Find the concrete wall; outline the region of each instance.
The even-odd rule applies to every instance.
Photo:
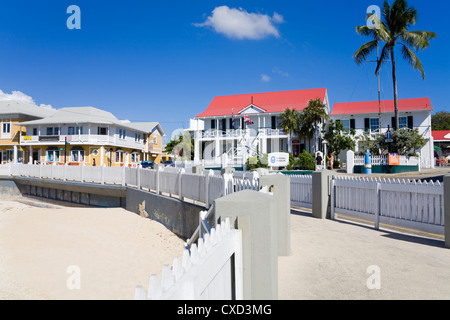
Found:
[[[145,209],[148,214],[150,219],[155,220],[161,223],[178,236],[187,239],[192,236],[199,224],[199,213],[205,210],[205,208],[200,206],[185,202],[178,199],[160,195],[142,190],[131,188],[126,188],[126,209],[132,212],[139,213],[139,205],[145,201]]]

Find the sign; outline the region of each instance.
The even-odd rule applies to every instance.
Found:
[[[287,153],[271,153],[269,154],[268,155],[268,166],[271,167],[286,167],[288,164],[289,166],[289,154]]]
[[[388,143],[392,143],[393,141],[393,139],[386,139],[385,142]]]
[[[390,153],[389,156],[389,165],[395,166],[400,164],[399,157],[399,155],[395,153]]]
[[[58,148],[59,151],[65,151],[65,148]]]
[[[32,140],[32,136],[23,136],[22,138],[23,140],[27,140],[31,141]]]

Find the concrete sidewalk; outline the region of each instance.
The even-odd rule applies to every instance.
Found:
[[[340,221],[314,219],[308,211],[291,210],[291,256],[278,257],[279,300],[324,300],[373,300],[377,299],[392,300],[413,300],[417,299],[432,300],[450,299],[450,249],[444,248],[444,241],[430,239],[388,231],[380,231],[373,228]],[[380,289],[369,289],[366,282],[378,274],[367,271],[371,265],[379,268]]]

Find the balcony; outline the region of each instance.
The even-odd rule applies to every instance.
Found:
[[[261,128],[257,130],[250,128],[245,130],[241,129],[234,130],[232,129],[222,130],[212,129],[204,131],[201,135],[200,138],[204,140],[220,138],[241,138],[246,134],[250,134],[250,136],[255,136],[259,134],[260,137],[285,137],[289,136],[281,129]]]
[[[131,137],[127,137],[126,139],[121,139],[116,135],[113,136],[105,135],[81,134],[83,135],[53,135],[25,136],[21,136],[20,140],[20,144],[23,146],[55,145],[63,145],[66,141],[71,144],[82,145],[84,144],[89,145],[113,145],[137,149],[143,149],[144,145],[143,140],[139,141],[135,141],[135,139]]]

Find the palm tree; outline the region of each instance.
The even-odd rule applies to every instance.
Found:
[[[318,98],[309,100],[308,105],[303,111],[303,115],[302,117],[303,121],[303,125],[307,127],[314,128],[314,152],[318,151],[317,140],[317,133],[318,125],[324,120],[328,120],[329,118],[326,108],[325,104]]]
[[[292,133],[297,133],[300,125],[300,114],[294,109],[286,108],[284,112],[280,115],[281,123],[280,121],[279,128],[280,128],[285,132],[289,134],[290,139],[290,143],[288,146],[289,149],[288,152],[291,153],[292,147]]]
[[[396,73],[396,64],[394,52],[394,48],[398,45],[400,47],[403,58],[416,70],[420,71],[424,80],[425,78],[425,73],[421,62],[414,51],[424,50],[430,46],[429,41],[437,37],[436,33],[425,31],[409,31],[409,28],[416,23],[417,11],[414,7],[408,6],[407,0],[396,0],[392,6],[385,0],[382,11],[383,21],[375,15],[368,14],[368,17],[377,21],[378,28],[371,28],[367,26],[360,26],[356,28],[356,32],[362,36],[368,36],[373,38],[373,40],[362,45],[356,52],[353,57],[358,65],[366,61],[368,57],[374,50],[378,48],[379,42],[383,42],[384,46],[381,52],[381,56],[377,61],[377,65],[375,75],[377,75],[382,65],[390,58],[392,65],[392,73],[394,93],[395,121],[396,127],[395,129],[399,128],[398,101],[398,97]]]

